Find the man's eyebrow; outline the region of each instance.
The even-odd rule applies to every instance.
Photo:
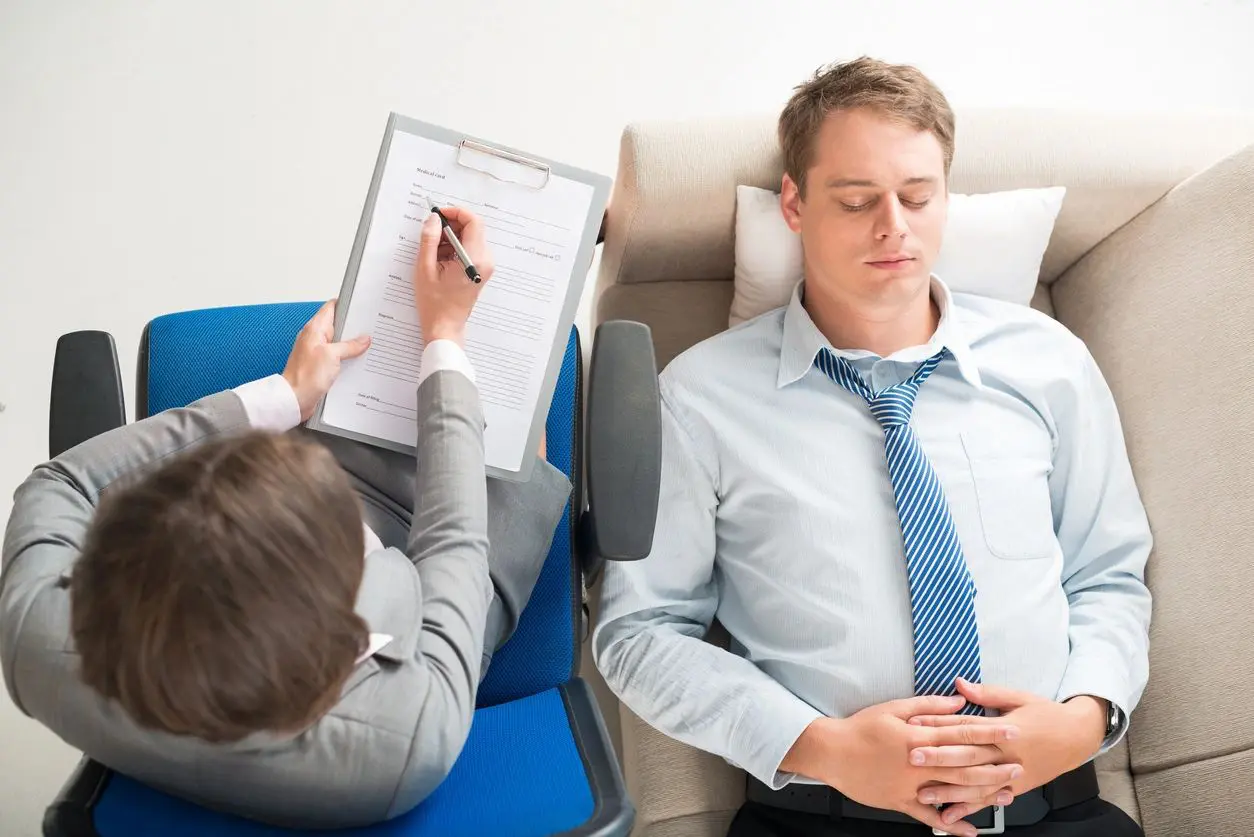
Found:
[[[868,187],[873,188],[880,185],[872,180],[848,178],[834,178],[828,180],[825,184],[827,188]],[[936,184],[937,178],[930,176],[916,176],[907,179],[902,185],[907,186],[926,184]]]

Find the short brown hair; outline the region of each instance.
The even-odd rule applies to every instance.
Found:
[[[891,64],[864,56],[849,62],[828,65],[817,70],[813,77],[797,87],[781,113],[778,123],[778,138],[782,149],[785,169],[804,198],[806,173],[813,162],[815,141],[827,117],[837,111],[863,107],[935,135],[944,151],[944,172],[948,176],[954,152],[954,115],[945,96],[931,81],[916,68],[908,65]]]
[[[70,581],[73,638],[80,656],[82,680],[106,698],[113,699],[140,725],[214,742],[234,741],[256,731],[288,732],[305,727],[331,708],[367,639],[367,625],[353,610],[364,569],[364,534],[360,506],[348,477],[325,446],[295,435],[254,431],[209,440],[128,484],[106,489]]]

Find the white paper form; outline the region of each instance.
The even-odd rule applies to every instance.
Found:
[[[341,333],[343,338],[370,333],[372,345],[363,357],[346,362],[323,406],[321,420],[325,425],[409,446],[416,444],[416,390],[424,341],[414,303],[412,279],[422,226],[430,204],[464,207],[482,217],[496,270],[484,287],[467,326],[465,348],[474,370],[484,412],[486,465],[517,472],[524,462],[532,420],[544,421],[544,411],[537,415],[537,403],[570,286],[588,266],[575,263],[593,197],[592,186],[553,175],[541,189],[499,180],[459,161],[458,147],[400,131],[393,134]]]

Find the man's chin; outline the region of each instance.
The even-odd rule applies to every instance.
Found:
[[[852,299],[858,298],[866,302],[872,302],[893,304],[906,301],[920,294],[927,294],[931,279],[930,269],[927,265],[915,263],[910,269],[889,271],[862,264],[844,273],[833,272],[826,293],[820,290],[823,295],[831,294]],[[807,276],[807,285],[812,288],[820,288],[828,283],[822,275]]]
[[[930,283],[930,271],[926,265],[911,263],[909,268],[894,270],[885,270],[869,266],[861,273],[866,287],[885,293],[909,295],[923,291]]]

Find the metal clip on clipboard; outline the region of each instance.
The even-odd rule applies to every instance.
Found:
[[[543,189],[548,183],[551,173],[550,167],[544,163],[470,139],[463,139],[459,144],[456,162],[460,165],[482,173],[504,182],[517,184],[532,189]]]
[[[470,139],[462,139],[458,145],[457,164],[486,174],[504,182],[519,184],[534,189],[542,189],[547,185],[551,172],[550,165]],[[608,217],[607,211],[603,216],[595,243],[599,245],[604,242]],[[508,176],[505,171],[515,168],[515,176]],[[479,165],[472,162],[475,157],[479,158]]]

